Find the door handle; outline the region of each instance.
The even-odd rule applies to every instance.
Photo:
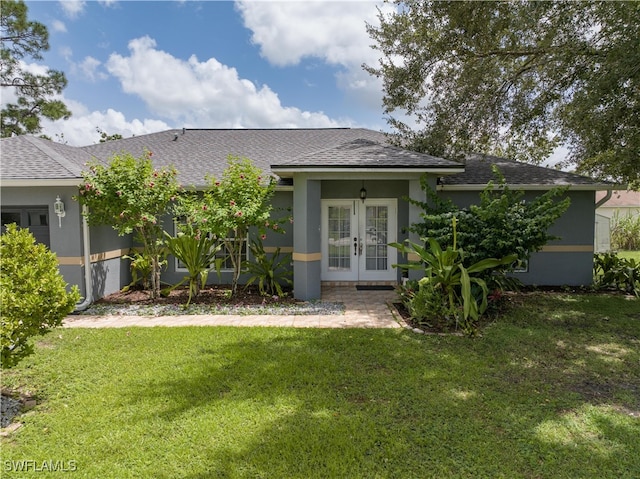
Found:
[[[363,245],[362,240],[360,239],[358,247],[358,255],[362,255]]]
[[[355,237],[353,238],[354,244],[354,256],[357,256],[358,254],[358,245],[357,238]]]

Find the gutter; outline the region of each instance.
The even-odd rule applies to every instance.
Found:
[[[604,197],[595,204],[595,208],[597,209],[598,208],[608,201],[612,196],[613,190],[609,189],[610,190],[606,190],[606,193]]]
[[[76,304],[74,312],[80,312],[86,310],[92,302],[92,289],[91,270],[90,247],[90,240],[89,229],[87,221],[86,214],[88,211],[87,206],[85,205],[82,212],[83,218],[83,239],[84,261],[85,296],[84,300],[81,302]]]

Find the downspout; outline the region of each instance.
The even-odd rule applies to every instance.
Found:
[[[594,205],[596,209],[598,208],[608,201],[612,196],[613,190],[609,189],[610,190],[606,190],[606,193],[604,197]]]
[[[85,296],[84,300],[76,305],[75,312],[78,312],[86,310],[92,302],[92,288],[91,271],[90,248],[90,238],[89,229],[86,216],[88,209],[86,205],[84,205],[82,214],[83,218],[83,239],[84,261]]]

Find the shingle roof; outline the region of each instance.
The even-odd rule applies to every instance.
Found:
[[[270,166],[275,169],[282,168],[368,168],[397,168],[420,169],[441,168],[448,169],[463,168],[460,163],[455,162],[432,156],[407,150],[369,139],[358,138],[314,152]]]
[[[4,179],[68,179],[79,178],[86,162],[91,157],[80,149],[48,140],[27,135],[1,139],[0,144],[1,161],[0,166],[0,176]]]
[[[73,147],[30,136],[21,136],[0,140],[1,178],[14,180],[67,179],[80,178],[86,162],[94,158],[105,163],[114,155],[127,152],[139,157],[146,148],[153,153],[153,162],[157,167],[174,165],[179,173],[179,181],[186,186],[203,186],[207,175],[220,176],[226,167],[228,155],[241,156],[251,159],[257,167],[269,173],[275,168],[365,168],[450,169],[454,171],[460,167],[459,163],[390,146],[384,133],[362,128],[333,128],[321,129],[176,129],[83,147]],[[509,184],[546,187],[570,185],[593,189],[609,189],[612,185],[604,185],[587,177],[490,156],[468,155],[464,172],[444,177],[441,182],[445,188],[468,187],[481,187],[494,178],[491,169],[491,164],[497,164]]]
[[[587,189],[610,189],[614,185],[597,181],[589,177],[545,167],[538,166],[489,155],[475,154],[468,154],[465,158],[465,172],[441,178],[440,183],[443,187],[478,186],[479,188],[496,179],[492,171],[492,166],[496,165],[509,185],[552,187],[573,186],[583,187]]]
[[[372,130],[356,128],[334,128],[330,129],[222,129],[218,130],[200,129],[172,130],[84,147],[83,150],[101,160],[106,161],[115,154],[124,150],[136,156],[140,155],[145,148],[152,152],[154,164],[161,166],[175,165],[179,172],[179,179],[183,185],[203,185],[206,175],[220,176],[226,167],[228,155],[247,157],[259,168],[266,172],[271,172],[271,165],[278,164],[302,157],[314,152],[326,150],[354,140],[368,140],[384,144],[387,135]]]

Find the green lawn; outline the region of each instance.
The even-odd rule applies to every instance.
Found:
[[[617,251],[617,256],[627,259],[635,259],[636,262],[640,263],[640,251],[619,251],[618,253]]]
[[[39,405],[23,417],[24,426],[2,442],[3,477],[43,477],[42,472],[7,473],[18,461],[31,460],[37,465],[72,466],[76,471],[66,476],[81,478],[449,478],[637,478],[640,474],[640,301],[617,295],[545,295],[539,292],[518,300],[509,314],[486,328],[480,338],[425,336],[402,330],[250,328],[142,328],[99,330],[57,330],[40,341],[36,354],[2,377],[4,386],[27,388],[37,395]]]

